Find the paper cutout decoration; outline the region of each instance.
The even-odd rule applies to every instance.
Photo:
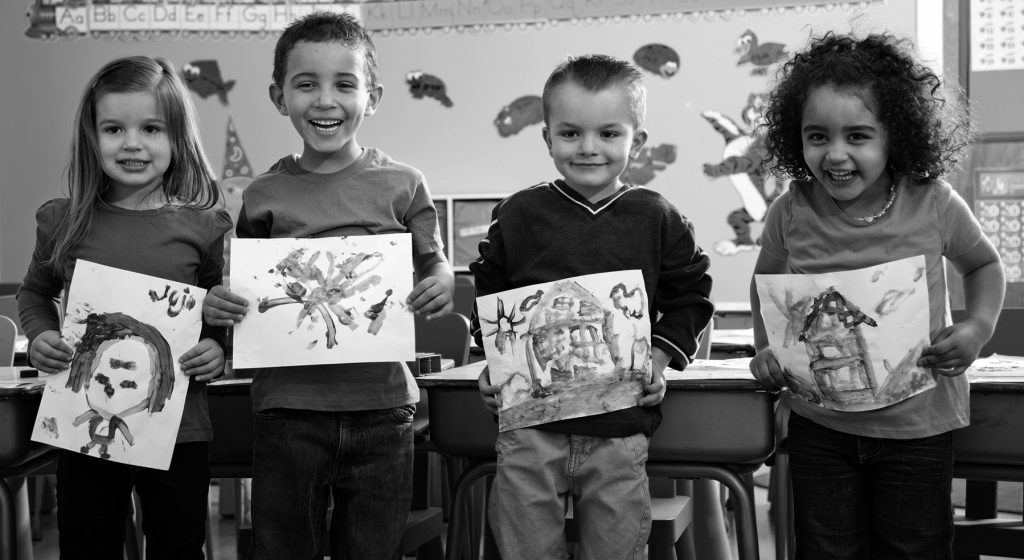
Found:
[[[650,72],[665,78],[671,77],[677,73],[680,67],[680,57],[673,48],[663,44],[649,44],[641,47],[634,54],[634,60],[639,67]]]
[[[636,185],[648,185],[655,177],[657,173],[666,169],[669,164],[674,163],[677,157],[676,145],[663,143],[655,147],[644,147],[637,158],[629,160],[627,167],[620,177],[624,183]]]
[[[520,288],[476,298],[491,383],[500,386],[499,430],[503,431],[565,419],[594,415],[635,406],[651,373],[651,324],[642,274],[638,269],[574,277],[561,281]]]
[[[75,350],[70,368],[48,379],[31,437],[35,441],[115,462],[165,470],[169,467],[184,406],[188,382],[178,363],[179,357],[198,342],[202,324],[202,302],[207,291],[197,287],[78,260],[69,292],[62,336]]]
[[[197,93],[201,98],[205,99],[210,96],[216,94],[223,106],[228,104],[227,93],[235,86],[236,80],[223,81],[218,62],[214,60],[197,60],[184,65],[181,72],[184,80],[189,89]]]
[[[444,107],[452,107],[453,103],[447,94],[445,83],[439,77],[419,71],[414,71],[406,74],[406,82],[412,95],[416,99],[427,97],[438,100]]]
[[[866,411],[888,406],[935,387],[931,371],[916,365],[929,341],[929,305],[924,256],[920,255],[863,269],[825,274],[755,275],[761,311],[771,349],[781,367],[794,396],[827,408],[843,411]]]
[[[219,184],[225,209],[230,214],[233,223],[237,223],[242,203],[242,196],[245,189],[252,181],[253,171],[239,138],[237,131],[230,117],[227,122],[223,169]],[[229,284],[228,272],[230,263],[230,239],[234,237],[234,229],[225,237],[225,264],[224,283]]]
[[[415,355],[414,319],[404,300],[412,290],[413,277],[411,235],[404,233],[310,239],[232,239],[230,281],[232,291],[250,301],[250,307],[245,319],[234,327],[233,350],[235,368],[269,367],[343,363],[412,361]]]
[[[751,64],[755,67],[751,70],[751,75],[766,75],[768,66],[786,59],[790,54],[786,52],[784,44],[771,42],[759,44],[756,34],[748,29],[738,38],[736,52],[741,55],[737,62],[737,66],[745,64]]]
[[[502,108],[494,122],[501,137],[507,137],[517,134],[527,126],[543,122],[543,107],[541,97],[534,95],[526,95],[518,98]]]
[[[236,177],[247,177],[251,178],[253,175],[252,168],[245,152],[242,146],[236,129],[230,117],[227,122],[226,131],[226,140],[224,160],[222,175],[222,181]]]
[[[760,124],[766,98],[763,94],[751,93],[741,113],[745,127],[718,111],[706,110],[701,113],[702,117],[722,136],[725,142],[721,161],[702,165],[704,174],[710,178],[727,177],[741,199],[742,207],[729,213],[726,220],[734,235],[733,239],[718,241],[713,248],[719,255],[730,256],[743,252],[759,250],[759,243],[752,235],[751,224],[763,222],[768,206],[788,188],[789,178],[779,179],[762,168],[758,139],[753,131]]]

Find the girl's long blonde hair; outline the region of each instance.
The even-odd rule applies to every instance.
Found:
[[[75,127],[67,173],[70,202],[64,219],[60,221],[53,237],[54,247],[49,262],[61,265],[69,256],[76,243],[88,233],[97,209],[107,189],[109,180],[102,168],[96,128],[96,103],[105,94],[147,92],[154,95],[165,119],[172,154],[170,165],[164,174],[161,188],[168,201],[187,206],[210,208],[219,204],[221,195],[211,166],[205,154],[200,137],[196,110],[189,93],[172,64],[163,57],[132,56],[117,59],[103,66],[92,79],[83,92],[75,120]]]

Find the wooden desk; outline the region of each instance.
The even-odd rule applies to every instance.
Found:
[[[715,479],[726,485],[736,498],[738,546],[741,559],[757,559],[758,555],[753,497],[739,475],[756,469],[773,453],[775,444],[773,422],[775,394],[764,389],[749,373],[746,360],[696,362],[685,373],[668,371],[668,391],[662,405],[664,421],[650,442],[648,472],[653,476]],[[417,380],[429,394],[431,442],[443,453],[472,460],[472,465],[461,474],[454,488],[447,543],[462,543],[465,521],[461,514],[467,491],[478,478],[495,472],[494,442],[497,435],[497,424],[481,403],[476,381],[485,363],[480,362]],[[453,559],[456,546],[449,546],[445,557]]]
[[[18,558],[17,513],[15,496],[6,479],[28,475],[47,466],[56,459],[56,448],[29,441],[42,394],[46,376],[21,379],[18,373],[29,368],[14,368],[2,367],[0,371],[0,558]]]
[[[971,425],[953,432],[954,458],[954,477],[967,479],[967,488],[965,514],[956,518],[956,538],[954,546],[958,558],[974,558],[983,555],[1024,558],[1024,515],[1013,518],[998,515],[996,508],[996,481],[1024,481],[1024,357],[1015,364],[994,357],[977,361],[967,373],[971,381]],[[988,364],[997,364],[989,369]]]

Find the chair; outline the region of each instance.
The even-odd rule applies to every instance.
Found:
[[[0,366],[8,367],[13,366],[15,341],[17,334],[17,326],[14,320],[0,311]]]
[[[442,535],[444,531],[444,513],[442,508],[430,507],[430,488],[437,486],[431,473],[441,470],[441,457],[448,475],[448,483],[441,493],[443,497],[454,483],[454,477],[462,470],[457,459],[442,456],[429,440],[429,404],[426,391],[420,390],[420,399],[414,419],[415,446],[414,469],[414,493],[411,513],[400,546],[400,552],[418,551],[418,557],[439,559],[443,557]],[[463,366],[468,360],[470,343],[468,318],[458,313],[452,313],[432,321],[427,321],[419,316],[415,317],[416,350],[420,352],[432,352],[454,361],[456,367]],[[431,458],[430,452],[437,454]]]
[[[15,327],[15,333],[17,334],[21,332],[16,297],[15,295],[2,295],[0,298],[0,316],[3,316],[11,320]]]

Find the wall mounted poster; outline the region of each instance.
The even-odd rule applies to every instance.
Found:
[[[411,234],[405,233],[311,239],[231,239],[230,285],[233,292],[248,299],[251,305],[245,319],[233,328],[233,367],[244,368],[413,360],[415,355],[414,318],[404,301],[413,288]]]
[[[165,470],[169,467],[184,406],[188,382],[178,363],[179,357],[198,342],[202,324],[202,303],[207,291],[197,287],[78,260],[68,296],[62,338],[76,350],[69,369],[47,380],[31,440],[121,463]]]
[[[503,431],[565,419],[594,415],[635,406],[651,374],[651,325],[642,273],[638,269],[574,277],[557,282],[534,285],[476,298],[491,383],[501,386],[498,430]]]
[[[929,306],[924,256],[920,255],[863,269],[825,274],[803,274],[755,275],[761,310],[771,349],[782,368],[794,396],[828,408],[843,411],[862,411],[886,407],[934,387],[935,383],[930,370],[915,365],[929,342]]]

